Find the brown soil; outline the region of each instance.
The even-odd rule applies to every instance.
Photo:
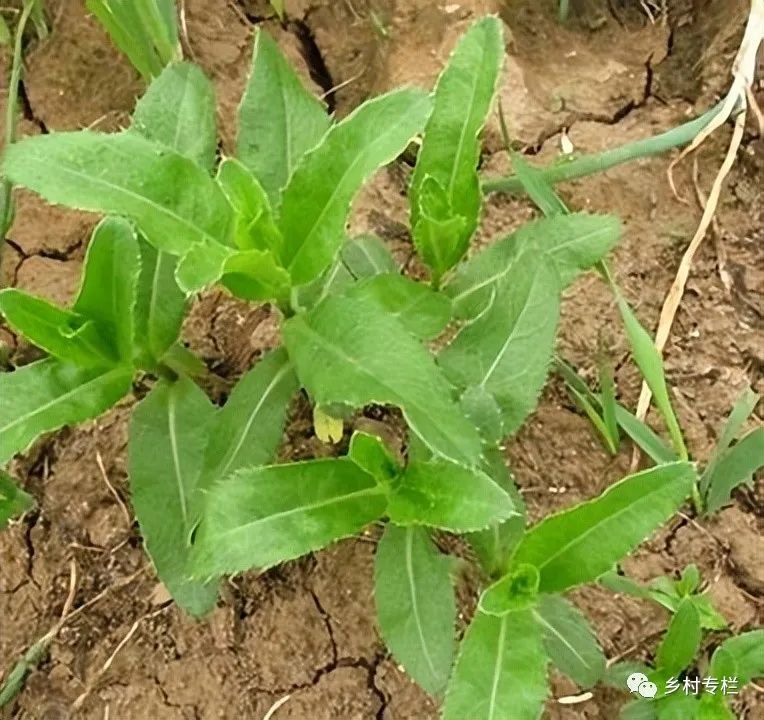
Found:
[[[65,626],[7,715],[16,718],[161,719],[262,718],[276,701],[289,698],[273,715],[274,720],[424,720],[437,717],[437,705],[408,680],[386,653],[375,628],[371,581],[375,532],[258,576],[246,574],[227,582],[218,609],[204,622],[193,622],[171,605],[149,566],[132,519],[126,518],[103,479],[98,459],[118,493],[129,498],[125,474],[126,424],[132,401],[96,421],[43,439],[13,467],[40,508],[0,537],[0,676],[56,622],[66,597],[70,562],[77,564],[77,606],[106,593]],[[223,148],[232,147],[235,107],[247,73],[253,24],[265,22],[304,75],[342,116],[369,95],[407,81],[429,87],[460,32],[480,13],[499,10],[511,30],[502,98],[513,136],[543,162],[555,160],[563,127],[578,150],[594,151],[673,126],[706,107],[725,86],[746,3],[742,0],[672,3],[669,21],[650,24],[636,2],[579,2],[567,27],[556,25],[552,1],[301,0],[286,3],[294,21],[284,30],[268,19],[264,0],[185,0],[187,54],[209,71],[218,89]],[[762,305],[764,220],[762,139],[750,129],[719,205],[719,232],[699,252],[666,355],[673,396],[695,458],[706,459],[732,402],[747,382],[763,393]],[[125,124],[142,84],[77,0],[50,0],[53,33],[45,43],[29,42],[24,90],[24,133],[44,132],[90,126],[111,130]],[[639,162],[565,186],[561,192],[570,207],[617,213],[625,222],[625,236],[612,261],[619,281],[648,327],[653,325],[699,214],[697,206],[675,201],[665,179],[668,157]],[[625,563],[629,573],[646,580],[697,562],[715,601],[735,630],[761,625],[764,588],[762,528],[764,488],[736,493],[735,503],[708,521],[677,517]],[[629,469],[630,448],[614,459],[602,451],[587,422],[569,402],[559,382],[552,379],[538,410],[506,452],[534,519],[600,492]],[[93,217],[46,206],[28,193],[19,193],[17,218],[3,260],[2,277],[18,286],[61,302],[72,297]],[[213,292],[200,300],[186,326],[187,339],[219,375],[231,382],[265,349],[279,342],[272,314]],[[590,274],[567,294],[559,346],[564,355],[589,373],[601,335],[612,345],[622,400],[633,404],[640,388],[609,292]],[[587,587],[573,597],[592,619],[607,654],[649,659],[667,615],[650,605]],[[379,173],[358,201],[352,227],[377,232],[404,256],[411,252],[406,231],[405,168],[397,164]],[[614,720],[626,694],[598,689],[592,699],[571,708],[554,700],[575,690],[565,679],[555,678],[546,718]],[[480,242],[487,242],[535,214],[528,202],[493,196],[487,204]],[[304,406],[296,405],[284,454],[299,457],[327,452],[313,436]],[[701,183],[707,188],[725,150],[728,129],[699,153]],[[494,122],[487,131],[484,168],[496,174],[508,166]],[[762,696],[748,689],[736,703],[740,718],[764,717]],[[0,327],[19,365],[37,354]],[[688,162],[677,173],[681,193],[692,198]],[[88,696],[79,711],[71,705],[85,691]],[[119,646],[108,672],[101,668]]]

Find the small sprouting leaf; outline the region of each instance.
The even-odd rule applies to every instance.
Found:
[[[255,567],[264,569],[316,550],[356,533],[385,513],[386,495],[373,478],[347,457],[243,469],[214,484],[208,493],[204,517],[196,536],[193,562],[195,575],[201,577],[242,571]]]
[[[516,266],[510,281],[497,291],[491,305],[473,322],[465,326],[452,342],[439,354],[438,363],[452,382],[460,388],[482,387],[494,398],[502,413],[502,436],[515,432],[535,406],[544,384],[553,355],[560,301],[559,279],[553,266],[529,258],[529,262]]]
[[[445,190],[432,176],[428,175],[424,180],[418,196],[419,210],[416,223],[413,227],[412,236],[416,248],[423,260],[432,270],[434,286],[438,284],[441,276],[462,258],[468,247],[470,236],[466,231],[467,218],[455,214]]]
[[[205,453],[203,477],[208,480],[222,480],[233,472],[242,468],[266,464],[272,461],[282,437],[288,404],[297,389],[297,381],[284,349],[279,349],[268,354],[237,382],[224,406],[217,414]]]
[[[367,299],[330,296],[309,312],[289,319],[283,326],[284,340],[301,382],[318,404],[344,403],[353,407],[388,403],[400,407],[411,428],[436,455],[466,466],[475,466],[480,454],[480,438],[451,398],[451,389],[425,348],[403,328],[401,324],[381,311],[376,303]]]
[[[212,84],[197,65],[183,62],[169,65],[152,81],[143,97],[136,104],[131,129],[152,141],[159,143],[188,158],[210,173],[214,167],[217,145],[215,94]]]
[[[383,442],[377,437],[364,432],[355,432],[351,439],[348,457],[365,471],[371,475],[380,483],[389,484],[400,472],[400,463]]]
[[[596,263],[617,243],[621,233],[621,222],[614,216],[575,213],[570,215],[538,219],[522,225],[519,229],[473,256],[459,267],[444,290],[452,299],[458,316],[464,319],[475,318],[489,303],[494,293],[508,275],[517,273],[516,264],[525,265],[529,258],[547,262],[556,268],[563,288],[570,284],[576,276]]]
[[[620,293],[616,291],[616,299],[632,351],[633,357],[653,395],[656,403],[665,421],[675,449],[680,458],[686,461],[688,454],[679,425],[672,407],[666,382],[663,361],[651,338]]]
[[[331,129],[316,147],[305,155],[295,169],[283,193],[280,221],[280,227],[285,243],[282,259],[289,270],[294,285],[304,284],[315,278],[332,262],[342,243],[351,202],[369,176],[381,166],[393,160],[423,127],[431,108],[430,97],[421,91],[412,89],[399,89],[365,103]]]
[[[239,109],[239,129],[237,141],[237,157],[257,178],[267,193],[274,208],[279,205],[280,194],[304,154],[315,146],[328,130],[331,122],[322,103],[307,90],[294,70],[283,56],[276,43],[266,32],[258,30],[255,37],[252,72]]]
[[[265,191],[253,174],[238,160],[227,158],[221,164],[218,170],[217,180],[235,212],[234,242],[243,250],[256,249],[273,253],[275,257],[279,256],[283,240],[274,220],[269,199]]]
[[[555,595],[542,595],[533,613],[535,619],[542,627],[545,648],[551,661],[561,672],[569,677],[582,688],[593,687],[603,676],[606,669],[605,657],[589,624],[584,615],[573,605],[562,597]]]
[[[475,615],[464,637],[446,695],[442,720],[497,720],[507,718],[514,720],[538,720],[548,693],[547,674],[547,658],[543,645],[542,633],[530,610],[523,610],[498,617],[479,612]]]
[[[503,522],[495,524],[485,530],[469,534],[468,539],[485,571],[492,577],[505,574],[508,562],[512,552],[524,533],[526,520],[526,510],[524,501],[513,481],[502,454],[498,448],[484,450],[485,459],[482,468],[510,497],[516,513]]]
[[[280,20],[284,21],[285,15],[285,4],[284,0],[269,0],[270,4],[278,16]]]
[[[738,720],[732,710],[730,709],[724,696],[720,694],[711,695],[710,693],[705,693],[699,702],[697,709],[697,713],[691,720]]]
[[[344,432],[344,423],[343,418],[334,416],[327,412],[320,406],[316,405],[313,410],[313,424],[316,437],[324,443],[330,444],[334,444],[338,443],[342,440]]]
[[[477,226],[482,197],[477,172],[480,149],[480,134],[493,104],[504,55],[503,26],[500,18],[489,16],[475,22],[462,37],[450,58],[436,85],[433,111],[426,127],[411,186],[411,222],[417,247],[437,278],[454,265],[464,253]],[[441,208],[435,208],[432,194],[434,189],[441,197],[437,203]],[[426,231],[435,224],[443,233]]]
[[[326,269],[322,275],[312,282],[298,288],[298,304],[302,307],[312,307],[329,295],[344,291],[347,287],[358,280],[388,273],[398,273],[398,267],[389,250],[381,239],[372,235],[366,235],[347,240],[342,247],[338,258],[332,266]]]
[[[140,239],[141,267],[138,283],[135,311],[135,339],[138,356],[138,363],[143,367],[151,367],[157,363],[178,338],[187,303],[185,295],[178,286],[175,277],[175,272],[178,261],[177,257],[159,251],[143,239]]]
[[[8,474],[0,469],[0,530],[4,529],[10,520],[15,518],[23,514],[34,507],[35,503],[34,498],[16,485]]]
[[[725,676],[729,678],[737,678],[738,688],[756,678],[764,677],[764,630],[760,629],[744,633],[727,639],[717,648],[712,657],[709,672],[712,677],[721,679]]]
[[[611,570],[604,574],[598,578],[598,583],[615,593],[623,594],[642,599],[651,599],[651,594],[649,589],[627,576],[619,574],[616,570]]]
[[[662,671],[676,676],[683,670],[690,666],[694,660],[701,643],[701,625],[699,613],[691,598],[685,598],[679,605],[658,648],[656,658],[657,667]]]
[[[139,275],[141,271],[141,253],[135,232],[130,223],[120,218],[111,217],[105,219],[96,227],[88,247],[84,265],[82,285],[73,307],[74,311],[89,319],[94,320],[106,331],[106,336],[114,345],[115,354],[121,361],[131,363],[134,351],[135,326],[134,322]]]
[[[654,703],[655,709],[657,713],[657,720],[698,720],[699,700],[696,696],[678,692],[672,694],[664,697]]]
[[[41,434],[96,417],[108,409],[130,391],[133,370],[123,367],[110,369],[98,368],[81,368],[49,358],[6,373],[0,373],[0,396],[3,400],[0,404],[0,463],[5,463],[17,453],[23,451]]]
[[[710,514],[715,512],[730,501],[732,491],[738,486],[749,481],[754,473],[764,465],[764,427],[758,427],[750,432],[725,451],[714,465],[712,472],[707,479],[708,487],[706,498],[706,512]]]
[[[190,579],[191,536],[202,515],[203,499],[202,464],[205,449],[215,415],[215,408],[203,391],[186,377],[172,384],[161,382],[142,400],[133,413],[130,425],[128,453],[129,476],[133,504],[147,551],[152,560],[163,583],[176,602],[193,615],[203,615],[214,607],[217,596],[217,582],[206,583]]]
[[[425,525],[458,533],[482,530],[495,523],[500,523],[515,514],[514,506],[508,494],[487,475],[479,470],[466,468],[447,461],[436,460],[428,462],[411,461],[398,479],[390,496],[387,514],[393,522],[400,526]]]
[[[513,556],[513,564],[534,564],[541,571],[541,592],[558,592],[596,579],[612,568],[614,564],[643,541],[661,524],[674,514],[690,493],[696,474],[692,463],[678,462],[653,468],[627,477],[610,487],[599,497],[542,520],[527,532]]]
[[[104,334],[95,322],[79,314],[58,307],[41,298],[35,297],[13,287],[0,291],[0,312],[5,318],[9,326],[21,334],[28,340],[55,357],[65,362],[70,362],[82,367],[106,367],[116,364],[117,355]]]
[[[451,319],[451,302],[447,297],[435,292],[425,285],[398,274],[383,274],[360,281],[346,291],[345,297],[369,299],[377,303],[386,314],[399,320],[403,327],[414,336],[424,340],[432,339],[441,333]]]
[[[451,563],[433,544],[426,530],[412,527],[401,528],[389,523],[377,547],[375,566],[375,599],[379,625],[383,639],[397,662],[401,663],[411,677],[432,695],[440,695],[445,688],[451,668],[455,643],[456,606],[450,574]]]
[[[280,266],[272,253],[266,250],[251,249],[237,252],[228,256],[224,263],[221,282],[234,296],[253,301],[260,301],[271,300],[282,301],[289,296],[290,278],[286,270]]]
[[[198,292],[218,281],[223,276],[227,263],[238,251],[233,248],[214,241],[203,240],[192,245],[181,257],[176,268],[175,275],[178,285],[185,293],[190,294]]]
[[[77,132],[53,133],[26,138],[6,148],[2,170],[14,184],[29,188],[51,202],[82,210],[127,216],[134,221],[152,244],[159,249],[178,255],[184,254],[194,243],[204,241],[226,243],[231,230],[232,211],[223,193],[206,171],[187,158],[134,132],[106,134],[86,130]]]
[[[500,617],[510,613],[534,607],[538,601],[539,575],[538,571],[533,565],[520,565],[512,572],[501,578],[485,590],[479,601],[479,610],[484,613]]]

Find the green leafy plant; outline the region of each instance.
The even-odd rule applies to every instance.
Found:
[[[397,660],[430,694],[445,696],[443,718],[537,718],[548,692],[547,667],[550,661],[584,688],[603,677],[605,660],[584,617],[562,594],[607,573],[681,506],[698,480],[693,465],[678,459],[625,478],[598,497],[526,528],[524,505],[499,449],[534,409],[552,362],[562,292],[579,274],[598,263],[620,238],[620,223],[613,217],[570,212],[533,221],[464,260],[480,218],[479,135],[493,104],[504,52],[501,23],[491,16],[478,21],[462,36],[432,95],[406,87],[368,101],[339,123],[307,92],[268,34],[257,33],[251,75],[240,107],[236,157],[216,159],[215,105],[210,83],[196,66],[175,62],[160,72],[136,107],[131,127],[117,135],[84,131],[27,138],[5,149],[3,172],[53,203],[108,214],[91,239],[79,294],[69,310],[12,289],[0,293],[0,309],[9,324],[50,356],[0,377],[0,462],[6,462],[45,432],[97,416],[129,393],[136,376],[157,380],[133,410],[127,456],[132,500],[145,545],[159,576],[179,605],[201,616],[215,606],[220,577],[252,568],[266,569],[357,533],[373,522],[388,519],[375,558],[375,597],[381,634]],[[222,408],[214,405],[193,378],[206,370],[177,339],[189,297],[216,283],[243,300],[273,303],[280,311],[283,343],[239,379]],[[419,133],[424,135],[410,191],[413,242],[430,273],[429,285],[404,276],[381,240],[345,234],[351,201],[375,170],[396,158]],[[321,435],[336,437],[349,424],[348,452],[339,457],[275,464],[289,403],[299,388],[309,396]],[[436,530],[466,535],[486,579],[477,612],[456,653],[456,611],[450,561],[433,543]],[[409,429],[404,453],[356,426],[358,412],[371,405],[395,406]]]
[[[754,630],[729,637],[715,647],[710,656],[702,650],[708,645],[707,631],[717,631],[726,629],[726,621],[717,611],[706,594],[698,591],[701,579],[696,566],[689,565],[678,580],[667,577],[657,578],[646,587],[613,572],[600,579],[603,584],[614,591],[658,602],[672,613],[668,626],[656,650],[652,666],[628,661],[616,663],[608,669],[605,682],[621,690],[627,686],[637,698],[623,707],[620,717],[625,720],[735,720],[729,702],[753,679],[764,675],[764,630]],[[652,683],[654,692],[640,697],[635,683],[642,681]]]
[[[86,8],[95,15],[108,32],[112,40],[119,49],[127,55],[131,62],[144,78],[148,80],[159,75],[168,64],[181,58],[177,24],[176,8],[174,0],[86,0]]]

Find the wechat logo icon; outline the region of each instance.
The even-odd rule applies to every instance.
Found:
[[[657,693],[657,687],[655,683],[650,682],[647,676],[643,673],[635,672],[630,675],[627,679],[627,685],[631,693],[635,693],[646,699],[651,699],[655,697]]]

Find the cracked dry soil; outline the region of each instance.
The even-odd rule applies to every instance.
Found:
[[[386,653],[375,628],[371,578],[377,530],[264,574],[247,573],[225,583],[219,608],[204,623],[190,620],[169,604],[142,551],[135,525],[126,519],[100,474],[99,457],[113,486],[129,502],[125,471],[126,425],[132,400],[91,424],[44,438],[13,467],[40,508],[0,536],[0,678],[25,649],[54,625],[67,595],[70,558],[76,562],[79,580],[74,607],[101,597],[66,625],[6,717],[35,719],[204,720],[215,718],[263,718],[276,701],[289,697],[273,714],[273,720],[425,720],[437,718],[437,704],[410,682]],[[708,106],[725,90],[747,3],[743,0],[670,1],[668,19],[651,24],[632,0],[580,0],[565,28],[554,22],[554,3],[529,0],[438,2],[430,0],[295,0],[286,4],[293,21],[283,28],[271,21],[264,0],[185,0],[185,55],[201,64],[216,83],[222,151],[233,147],[236,105],[246,78],[254,24],[265,25],[311,85],[341,117],[370,95],[406,82],[430,87],[459,34],[475,16],[499,11],[509,30],[502,100],[517,145],[543,163],[555,161],[563,128],[580,151],[595,151],[672,127]],[[762,139],[750,128],[718,209],[719,231],[707,239],[698,256],[666,354],[668,377],[694,457],[707,458],[731,403],[746,383],[763,392],[762,312],[764,217]],[[125,125],[142,84],[77,0],[50,0],[53,32],[44,44],[30,40],[22,98],[23,134],[87,127],[112,131]],[[654,328],[663,298],[700,214],[696,205],[676,202],[665,180],[668,157],[640,161],[560,188],[571,208],[613,212],[623,217],[626,234],[612,261],[619,281],[645,323]],[[732,505],[709,520],[680,516],[643,545],[624,566],[643,581],[697,562],[716,604],[736,631],[761,625],[764,599],[764,488],[737,492]],[[613,459],[605,453],[557,380],[551,379],[538,410],[506,450],[533,519],[599,493],[628,470],[630,448]],[[64,303],[74,293],[93,217],[46,205],[28,193],[17,192],[18,212],[0,268],[4,282]],[[253,308],[214,290],[198,300],[186,325],[185,337],[219,379],[207,389],[221,401],[236,378],[278,340],[277,322],[268,308]],[[567,293],[558,349],[586,373],[592,373],[599,342],[610,345],[622,401],[633,405],[640,387],[608,292],[593,275],[588,275]],[[660,609],[595,588],[575,591],[572,599],[590,616],[607,655],[649,660],[667,618]],[[403,263],[411,259],[405,190],[410,168],[401,161],[380,172],[356,203],[351,229],[383,236]],[[613,720],[626,694],[598,688],[589,702],[562,707],[554,699],[576,691],[565,679],[555,676],[545,717],[555,720]],[[522,199],[491,197],[477,244],[484,244],[533,217],[533,207]],[[313,435],[307,403],[297,398],[281,452],[284,459],[329,453]],[[485,134],[483,169],[492,174],[508,169],[496,121],[492,120]],[[728,129],[699,153],[700,181],[707,189],[729,138]],[[25,364],[38,353],[0,325],[0,340],[10,347],[12,364]],[[737,701],[738,715],[750,720],[764,716],[762,696],[749,689]],[[471,612],[477,582],[473,576],[460,582],[461,628]],[[693,197],[688,163],[677,175],[682,194]],[[101,668],[138,620],[138,627],[104,674]],[[78,711],[72,704],[87,689],[88,696]]]

